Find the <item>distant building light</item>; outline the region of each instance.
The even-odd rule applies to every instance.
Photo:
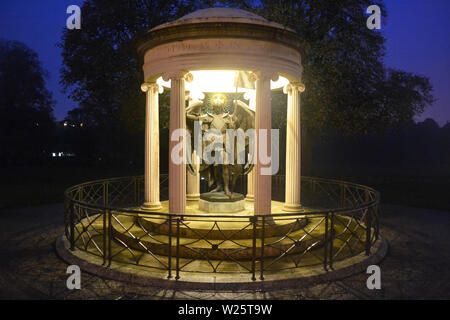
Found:
[[[64,127],[67,127],[68,123],[66,122],[68,121],[64,122]]]
[[[53,152],[52,151],[51,156],[55,158],[68,157],[73,157],[77,156],[73,153],[65,152]]]

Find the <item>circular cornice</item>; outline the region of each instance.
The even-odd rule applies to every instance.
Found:
[[[259,40],[281,44],[297,50],[304,58],[309,49],[308,45],[301,40],[295,32],[288,29],[283,29],[263,24],[220,21],[222,22],[204,22],[172,25],[162,28],[155,28],[149,31],[138,45],[138,53],[142,58],[148,50],[163,44],[191,39],[226,38],[235,38]]]

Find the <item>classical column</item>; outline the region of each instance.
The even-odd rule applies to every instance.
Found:
[[[141,85],[141,90],[146,93],[146,104],[145,127],[145,180],[144,203],[142,208],[146,210],[156,210],[161,208],[160,199],[159,162],[159,113],[158,115],[159,104],[158,100],[159,94],[159,86],[155,83],[145,83]]]
[[[165,81],[171,80],[170,107],[169,145],[169,214],[184,214],[186,209],[186,140],[183,134],[186,130],[185,107],[185,72],[175,72],[163,76]]]
[[[296,212],[301,209],[301,136],[301,118],[300,97],[299,93],[304,91],[306,87],[301,83],[291,83],[286,86],[284,91],[288,94],[287,107],[287,118],[286,149],[285,200],[284,209],[285,211]]]
[[[271,214],[271,194],[272,189],[271,182],[272,178],[271,171],[271,163],[262,163],[261,145],[266,144],[267,155],[271,154],[271,98],[270,81],[272,80],[277,81],[278,75],[271,73],[259,72],[254,74],[256,78],[256,104],[255,123],[256,135],[257,157],[254,169],[255,178],[254,201],[254,215],[264,215]],[[261,139],[266,137],[268,139]]]
[[[254,171],[255,173],[255,168],[254,168],[248,173],[247,178],[247,189],[246,200],[250,202],[254,202],[254,198],[255,180],[255,176]]]

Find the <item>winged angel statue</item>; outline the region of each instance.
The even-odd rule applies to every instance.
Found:
[[[254,140],[250,137],[254,131],[248,129],[254,129],[255,123],[255,113],[251,110],[247,104],[239,100],[234,100],[234,109],[233,113],[224,112],[225,99],[225,95],[216,95],[211,99],[212,112],[208,112],[202,113],[203,101],[199,101],[192,104],[187,108],[186,113],[187,128],[191,135],[191,145],[193,145],[195,123],[198,121],[197,125],[201,127],[202,138],[202,150],[213,150],[209,153],[213,158],[206,156],[208,153],[202,152],[198,173],[206,179],[210,188],[214,187],[210,193],[223,191],[228,198],[233,199],[233,191],[238,177],[242,174],[247,174],[253,169],[252,152],[248,152]],[[233,150],[226,150],[227,144],[227,131],[230,132],[230,130],[236,132],[240,129],[242,129],[241,133],[246,132],[244,150],[238,150],[238,143],[232,143]],[[191,165],[190,167],[191,173],[195,174]],[[230,159],[230,154],[233,159]]]

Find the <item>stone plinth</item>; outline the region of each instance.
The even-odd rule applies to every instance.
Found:
[[[211,213],[232,213],[239,212],[245,209],[245,200],[243,194],[233,193],[231,198],[227,196],[224,192],[210,192],[210,193],[201,194],[199,202],[199,209],[206,212]]]

